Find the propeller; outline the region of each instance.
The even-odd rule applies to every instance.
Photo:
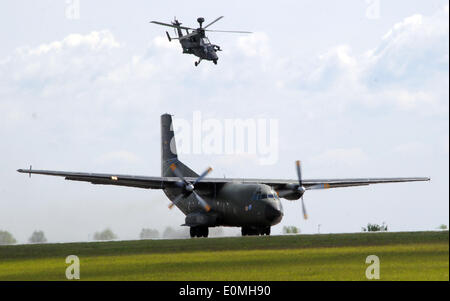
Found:
[[[298,180],[298,184],[287,184],[284,189],[278,190],[278,196],[282,198],[286,198],[292,200],[296,199],[301,198],[302,212],[305,220],[308,219],[308,216],[303,196],[307,190],[318,189],[325,189],[331,186],[327,183],[303,186],[302,176],[301,163],[298,159],[296,162],[296,169]]]
[[[296,162],[296,169],[299,183],[298,186],[293,189],[294,190],[300,194],[302,209],[303,215],[305,220],[309,218],[308,217],[304,200],[303,196],[306,191],[306,190],[321,189],[326,189],[330,187],[328,183],[312,185],[307,187],[303,186],[302,178],[301,163],[298,159]],[[288,194],[292,193],[292,189],[290,192],[289,190],[284,192],[284,194]]]
[[[199,194],[195,192],[195,185],[201,181],[213,170],[209,167],[192,183],[186,180],[175,164],[176,163],[171,163],[170,167],[173,172],[181,181],[176,183],[177,186],[181,187],[184,191],[179,195],[175,198],[169,206],[169,209],[173,208],[174,204],[175,206],[179,200],[184,197],[188,197],[189,195],[193,194],[196,199],[203,208],[208,212],[212,209],[210,206]]]
[[[306,210],[306,207],[305,207],[303,195],[306,190],[306,189],[303,185],[302,180],[301,163],[298,159],[296,162],[296,168],[299,184],[297,191],[300,193],[301,197],[302,210],[305,221],[308,217]]]

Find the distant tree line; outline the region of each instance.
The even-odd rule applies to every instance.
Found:
[[[144,228],[140,231],[139,238],[143,240],[146,239],[152,239],[165,238],[170,239],[185,238],[189,238],[190,236],[188,227],[183,227],[175,229],[169,226],[165,228],[162,234],[156,229]],[[93,240],[104,241],[117,239],[118,237],[110,228],[106,228],[105,230],[97,232],[93,235]],[[365,227],[361,227],[363,232],[384,232],[388,231],[388,226],[384,221],[381,225],[369,223]],[[4,230],[0,230],[0,245],[9,245],[16,244],[17,241],[11,233]],[[27,241],[30,243],[46,243],[47,239],[44,232],[41,230],[35,230]],[[209,237],[219,237],[225,235],[222,227],[213,227],[209,229]],[[300,229],[295,226],[284,226],[282,230],[283,234],[300,234]],[[447,225],[443,224],[437,227],[436,229],[444,231],[448,229]]]
[[[17,243],[16,239],[13,236],[10,232],[6,231],[0,230],[0,245],[11,245]],[[33,232],[28,241],[30,243],[43,243],[47,242],[44,232],[40,230],[37,230]]]
[[[140,239],[152,239],[165,238],[169,239],[186,238],[190,238],[189,227],[184,227],[175,229],[169,226],[164,229],[161,235],[157,229],[143,228],[139,234]],[[216,237],[225,236],[224,231],[222,227],[211,227],[209,230],[209,237]]]

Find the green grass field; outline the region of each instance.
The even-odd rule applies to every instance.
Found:
[[[368,265],[365,261],[368,255],[377,255],[380,259],[380,280],[442,280],[449,281],[449,231],[429,232],[373,233],[306,235],[259,237],[201,238],[197,239],[123,241],[55,244],[0,246],[0,280],[65,280],[66,255],[77,255],[80,260],[81,280],[366,280],[365,271]]]

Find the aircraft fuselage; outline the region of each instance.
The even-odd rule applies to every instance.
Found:
[[[211,227],[218,226],[259,227],[269,227],[278,224],[281,220],[283,216],[283,211],[281,203],[276,193],[268,185],[260,184],[227,183],[221,186],[217,185],[210,193],[201,196],[208,202],[211,207],[210,212],[206,213],[195,198],[191,195],[185,198],[176,205],[186,216],[186,221],[189,226],[190,217],[194,218],[193,224],[197,217],[202,220],[198,222]],[[165,189],[164,191],[169,199],[173,200],[181,192],[177,189]]]

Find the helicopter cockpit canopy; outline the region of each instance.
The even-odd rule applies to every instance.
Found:
[[[206,37],[205,37],[201,39],[202,44],[206,46],[206,45],[210,45],[211,44],[208,38]]]

